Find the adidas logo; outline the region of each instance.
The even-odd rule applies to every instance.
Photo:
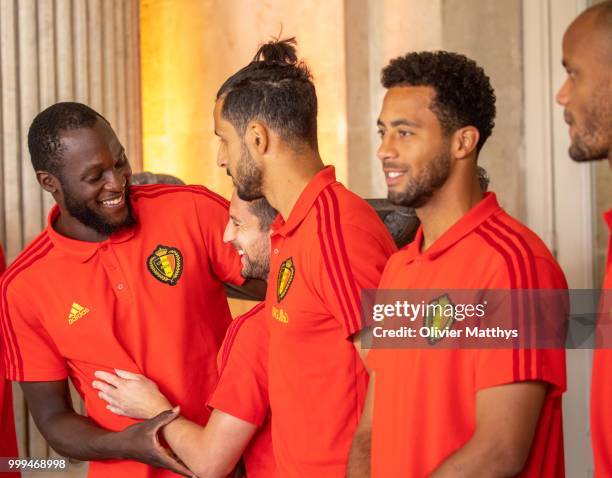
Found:
[[[68,322],[70,326],[90,312],[90,309],[82,306],[75,302],[74,302],[71,307],[70,313],[68,317]]]

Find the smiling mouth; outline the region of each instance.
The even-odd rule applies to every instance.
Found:
[[[126,195],[122,194],[119,196],[114,198],[101,201],[100,200],[100,204],[104,207],[109,208],[117,208],[123,205],[125,201],[125,196]]]
[[[402,177],[406,174],[406,171],[384,171],[385,177],[385,178],[387,185],[392,185],[400,181]]]

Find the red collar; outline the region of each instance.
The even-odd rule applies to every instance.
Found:
[[[290,213],[287,221],[284,221],[280,213],[272,225],[273,235],[281,235],[285,237],[295,230],[304,219],[323,190],[329,185],[336,182],[335,171],[334,166],[326,166],[313,177],[302,192]]]
[[[419,258],[426,260],[433,260],[439,256],[467,235],[473,231],[491,216],[501,210],[494,193],[488,191],[480,202],[479,202],[436,240],[427,250],[421,253],[421,246],[423,239],[423,229],[421,224],[418,229],[414,239],[405,249],[407,263]]]
[[[83,263],[87,261],[101,248],[110,244],[124,242],[130,239],[134,236],[136,227],[123,229],[101,242],[95,242],[81,241],[64,236],[60,234],[53,228],[53,224],[60,214],[59,206],[56,203],[49,212],[46,230],[54,246],[63,253],[72,257],[79,262]]]

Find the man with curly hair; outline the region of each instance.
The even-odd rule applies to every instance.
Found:
[[[477,177],[477,158],[495,123],[495,96],[487,75],[475,62],[459,54],[444,52],[421,52],[394,59],[382,72],[382,84],[387,90],[378,122],[381,141],[378,153],[385,175],[390,201],[415,208],[421,224],[413,242],[391,257],[381,277],[380,289],[422,289],[426,304],[440,296],[442,288],[451,304],[458,290],[567,288],[563,273],[546,247],[536,235],[501,209],[493,192],[482,193]],[[365,407],[352,445],[348,476],[477,477],[527,476],[548,478],[564,476],[561,401],[565,385],[565,358],[563,350],[430,348],[422,347],[371,350],[366,361],[371,373]]]

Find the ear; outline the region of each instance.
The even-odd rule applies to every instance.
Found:
[[[60,186],[57,177],[50,173],[46,171],[38,170],[40,171],[36,171],[36,176],[39,183],[44,190],[52,194],[56,194],[58,191]]]
[[[459,159],[463,159],[468,157],[475,153],[479,138],[479,133],[478,129],[472,126],[467,126],[457,130],[453,135],[452,144],[452,153],[455,158]]]
[[[252,152],[256,152],[259,156],[263,156],[268,151],[270,144],[270,131],[264,123],[256,120],[253,120],[248,123],[245,134],[245,142]]]

